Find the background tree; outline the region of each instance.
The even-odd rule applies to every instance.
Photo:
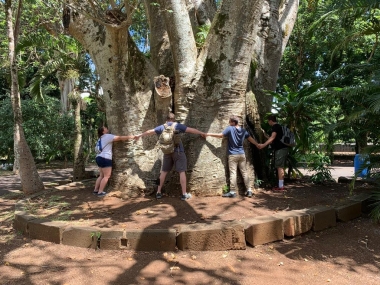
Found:
[[[22,0],[19,1],[19,4],[16,19],[16,24],[13,28],[12,0],[5,0],[5,7],[7,23],[7,30],[9,49],[10,72],[12,85],[11,86],[11,99],[14,116],[14,139],[15,163],[16,167],[19,166],[19,171],[21,182],[23,192],[28,194],[43,190],[44,190],[44,186],[37,171],[35,163],[29,147],[26,141],[22,125],[22,117],[18,79],[18,69],[15,54],[15,45],[16,47],[20,26],[20,20],[22,9]]]

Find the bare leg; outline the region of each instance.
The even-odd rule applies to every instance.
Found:
[[[186,173],[184,172],[180,172],[179,174],[180,178],[180,182],[182,191],[182,195],[186,194]]]
[[[284,168],[277,168],[278,172],[278,180],[284,180]]]
[[[104,190],[105,186],[106,186],[111,175],[112,169],[112,167],[105,167],[107,168],[102,168],[101,174],[103,174],[103,176],[101,180],[100,181],[98,193],[102,193]]]
[[[278,186],[279,188],[283,188],[284,186],[284,177],[285,171],[284,173],[284,168],[281,168],[281,167],[277,169],[278,171],[278,181],[279,179]]]
[[[165,181],[166,176],[168,172],[161,171],[160,178],[159,177],[160,181],[160,184],[157,189],[157,193],[161,193],[162,188]]]
[[[99,191],[99,187],[102,179],[103,179],[104,175],[102,169],[103,168],[99,168],[99,176],[96,181],[95,185],[94,192],[98,192]]]

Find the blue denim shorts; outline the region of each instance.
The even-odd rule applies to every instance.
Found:
[[[112,167],[112,160],[103,158],[104,157],[98,156],[96,158],[96,162],[99,168],[103,168]]]

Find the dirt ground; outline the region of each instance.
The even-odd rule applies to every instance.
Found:
[[[196,252],[179,251],[173,252],[144,252],[93,250],[53,244],[24,237],[15,232],[12,227],[14,204],[21,196],[17,190],[17,178],[6,173],[0,176],[0,190],[9,190],[0,199],[0,277],[0,284],[276,284],[319,284],[323,283],[340,284],[380,284],[380,225],[374,223],[365,215],[358,219],[345,223],[338,223],[336,227],[320,232],[312,232],[282,241],[238,251]],[[73,184],[60,186],[58,191],[48,192],[28,202],[28,210],[34,214],[54,220],[63,220],[86,226],[129,228],[176,228],[182,224],[239,220],[260,215],[269,215],[279,211],[301,209],[317,205],[333,206],[344,202],[349,195],[348,184],[332,183],[321,185],[312,184],[306,179],[298,179],[286,183],[287,191],[283,193],[272,192],[266,189],[258,189],[253,198],[194,197],[185,202],[176,197],[164,197],[160,201],[151,196],[122,200],[116,191],[103,199],[92,195],[94,180],[88,180],[78,186]],[[66,169],[40,169],[48,184],[61,179],[70,171]],[[370,193],[372,190],[369,185],[361,184],[353,193]]]

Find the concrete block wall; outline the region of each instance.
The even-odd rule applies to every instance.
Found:
[[[19,232],[34,239],[38,239],[55,243],[87,248],[111,250],[161,251],[188,250],[206,251],[245,250],[247,245],[255,246],[282,240],[286,237],[292,237],[311,231],[319,231],[336,226],[336,222],[346,222],[361,216],[364,205],[368,205],[370,196],[361,194],[351,198],[344,204],[335,207],[317,206],[306,209],[280,212],[274,215],[253,217],[244,219],[240,222],[217,222],[210,224],[201,224],[183,225],[179,227],[178,232],[174,229],[114,229],[70,226],[70,222],[62,222],[39,219],[27,213],[22,206],[24,200],[17,202],[13,227]]]

